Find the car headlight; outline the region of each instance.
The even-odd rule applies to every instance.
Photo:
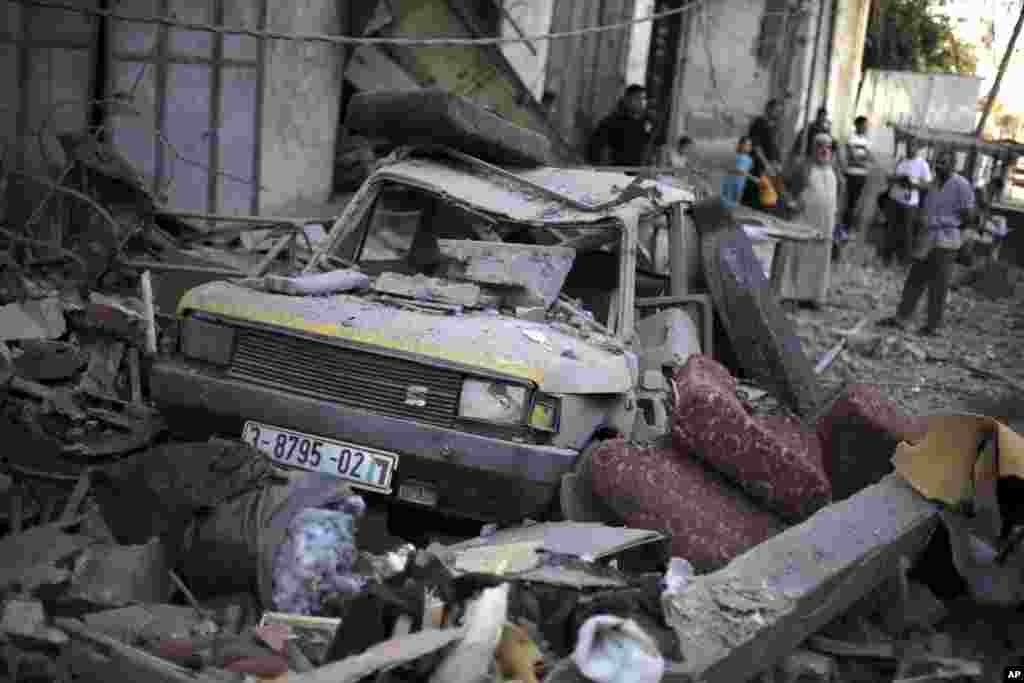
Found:
[[[218,365],[226,365],[230,363],[232,355],[236,332],[234,327],[229,326],[190,316],[183,321],[181,336],[181,344],[182,352],[186,357]]]
[[[553,396],[540,394],[536,397],[532,411],[528,422],[531,427],[537,430],[547,432],[554,433],[558,432],[560,407],[560,400]]]
[[[527,390],[524,386],[495,381],[468,379],[463,383],[459,407],[459,417],[506,425],[518,425],[524,422],[527,399]]]

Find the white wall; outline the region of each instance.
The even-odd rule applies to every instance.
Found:
[[[890,153],[893,148],[893,132],[889,125],[894,124],[921,126],[957,132],[972,132],[975,126],[977,101],[981,93],[981,79],[976,77],[891,71],[869,70],[865,74],[857,109],[858,113],[868,116],[873,129],[872,138],[874,146]]]

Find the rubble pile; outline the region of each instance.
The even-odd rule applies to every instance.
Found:
[[[400,546],[384,556],[360,552],[357,540],[367,502],[340,479],[280,467],[251,445],[237,441],[176,442],[149,401],[147,366],[177,342],[173,311],[181,293],[206,281],[233,277],[237,298],[266,292],[297,297],[370,289],[377,301],[397,298],[405,308],[445,314],[499,300],[524,312],[568,305],[557,298],[572,264],[572,250],[546,246],[439,243],[448,271],[482,284],[387,272],[373,279],[351,268],[303,277],[287,277],[313,250],[307,221],[253,220],[243,229],[210,228],[217,217],[184,218],[162,209],[131,168],[93,138],[63,138],[76,186],[51,186],[85,207],[60,231],[62,242],[42,242],[4,229],[9,248],[0,264],[0,428],[9,445],[0,455],[0,644],[11,681],[290,681],[294,682],[633,681],[735,680],[739,665],[713,659],[761,655],[754,668],[774,670],[781,680],[915,680],[914,676],[978,677],[981,669],[932,632],[950,611],[931,586],[910,576],[910,559],[889,557],[893,546],[913,558],[927,545],[940,515],[924,497],[958,505],[952,494],[932,495],[923,481],[950,483],[925,466],[944,438],[870,386],[850,383],[826,406],[789,322],[761,285],[742,286],[725,254],[740,244],[746,266],[762,272],[741,232],[710,232],[703,248],[718,267],[712,283],[744,369],[803,418],[754,411],[730,371],[707,356],[693,355],[669,376],[648,369],[651,387],[671,386],[670,435],[647,444],[614,438],[591,447],[567,482],[585,504],[563,506],[588,518],[484,529],[480,536],[452,545]],[[1020,465],[1007,456],[1020,438],[980,421],[964,445],[987,429],[1002,439],[983,456],[985,533],[953,508],[941,511],[956,572],[967,581],[971,598],[1013,607],[1024,600],[1012,538],[1024,519],[995,515],[994,482]],[[932,356],[905,339],[864,337],[849,340],[852,353],[877,358],[909,353],[921,363]],[[426,404],[427,387],[411,385],[403,405]],[[519,327],[529,345],[550,344],[539,328]],[[856,528],[868,512],[882,514],[889,527]],[[880,511],[858,510],[856,497],[866,491]],[[789,653],[770,648],[797,632]],[[837,539],[847,531],[859,540],[846,548]],[[578,360],[575,341],[558,358]],[[903,478],[889,477],[895,451]]]

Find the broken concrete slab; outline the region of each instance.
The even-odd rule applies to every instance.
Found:
[[[137,603],[162,603],[171,596],[171,587],[164,547],[159,540],[154,538],[144,545],[130,546],[114,546],[96,545],[89,548],[80,556],[76,563],[68,598],[103,607],[117,607]]]
[[[574,261],[575,250],[564,247],[527,245],[480,241],[439,239],[438,243],[441,253],[450,260],[446,265],[445,275],[450,278],[488,285],[514,288],[520,291],[505,298],[510,305],[523,307],[536,306],[550,307],[559,295]]]
[[[56,339],[64,335],[66,329],[63,306],[56,296],[0,306],[0,341],[7,341],[33,339]]]
[[[846,500],[830,505],[802,524],[789,529],[735,559],[728,567],[712,574],[695,577],[683,592],[664,598],[666,618],[678,634],[685,661],[670,664],[664,681],[722,683],[745,680],[776,665],[784,656],[892,574],[900,556],[913,556],[922,549],[938,521],[938,509],[897,476],[892,475]]]
[[[395,273],[383,273],[372,283],[372,289],[377,292],[415,300],[433,301],[469,307],[474,307],[479,303],[481,295],[480,286],[470,283],[451,282],[437,278],[431,278],[424,275],[411,276]]]

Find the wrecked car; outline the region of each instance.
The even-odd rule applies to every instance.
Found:
[[[684,212],[694,195],[682,189],[613,172],[542,167],[511,172],[450,149],[402,149],[380,164],[334,224],[328,238],[297,277],[211,282],[186,292],[178,306],[182,335],[177,353],[154,364],[151,381],[154,398],[175,431],[192,436],[224,435],[245,440],[277,463],[341,477],[373,498],[479,521],[508,521],[545,515],[557,508],[560,481],[587,447],[609,436],[650,438],[665,433],[669,368],[700,352],[699,316],[688,313],[670,282],[683,248]],[[660,305],[638,309],[640,297]]]

